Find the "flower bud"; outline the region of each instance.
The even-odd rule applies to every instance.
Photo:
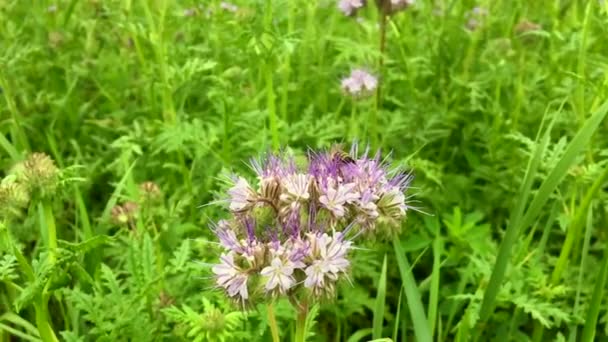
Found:
[[[161,192],[159,186],[155,183],[151,181],[147,181],[145,182],[140,184],[139,189],[142,198],[142,202],[153,202],[161,198]]]
[[[0,185],[0,206],[10,206],[16,208],[23,208],[27,206],[30,199],[30,195],[25,186],[9,176],[10,177],[5,178]]]
[[[16,170],[20,170],[24,182],[32,193],[36,193],[43,197],[51,195],[56,191],[59,184],[59,178],[60,172],[51,158],[47,155],[43,153],[32,153]]]
[[[137,217],[139,206],[134,202],[129,201],[121,205],[115,205],[111,210],[111,216],[112,222],[118,225],[132,224]]]

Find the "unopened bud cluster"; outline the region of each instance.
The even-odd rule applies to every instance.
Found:
[[[291,296],[317,299],[334,296],[336,283],[346,276],[350,266],[349,253],[353,247],[353,238],[361,234],[383,234],[387,231],[396,232],[399,228],[408,208],[405,201],[404,192],[409,185],[410,177],[403,173],[390,171],[379,155],[369,156],[367,150],[360,156],[355,144],[349,154],[336,147],[326,151],[308,153],[306,165],[297,166],[293,158],[282,155],[268,155],[260,161],[253,161],[252,165],[257,174],[257,180],[253,183],[240,176],[234,176],[226,196],[231,215],[229,219],[220,221],[212,227],[224,250],[219,263],[213,267],[217,286],[225,290],[228,296],[244,304],[248,304],[266,296]]]
[[[111,217],[114,224],[121,225],[128,225],[133,226],[137,218],[139,211],[139,206],[136,202],[128,201],[126,203],[120,204],[115,205],[111,210]]]
[[[139,197],[138,201],[127,201],[115,205],[111,210],[111,222],[120,226],[129,226],[133,229],[143,207],[144,209],[157,204],[162,201],[162,193],[159,185],[152,181],[145,181],[139,185]]]
[[[26,160],[16,164],[9,172],[7,176],[0,181],[0,206],[4,209],[2,214],[6,215],[15,214],[21,209],[27,206],[33,197],[42,198],[51,196],[56,192],[60,181],[60,171],[50,157],[43,153],[33,153],[28,156]]]

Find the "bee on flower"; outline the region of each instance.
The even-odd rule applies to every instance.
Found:
[[[347,152],[337,145],[328,150],[307,152],[305,165],[296,165],[293,158],[284,154],[269,154],[251,163],[258,181],[251,183],[240,175],[232,176],[225,202],[231,216],[211,226],[223,251],[217,264],[212,268],[216,286],[237,302],[247,306],[268,297],[286,296],[290,298],[315,300],[334,297],[337,283],[347,278],[351,265],[350,257],[357,237],[363,234],[380,235],[398,231],[408,209],[405,195],[411,179],[410,175],[393,169],[376,154],[371,157],[367,148],[361,154],[356,144]]]

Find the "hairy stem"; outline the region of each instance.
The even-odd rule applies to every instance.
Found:
[[[306,338],[306,323],[308,312],[308,305],[303,302],[297,310],[296,328],[295,335],[295,342],[305,342]]]
[[[273,341],[274,342],[280,342],[279,332],[278,331],[278,327],[274,311],[273,303],[269,303],[267,307],[268,311],[268,316],[269,324]]]

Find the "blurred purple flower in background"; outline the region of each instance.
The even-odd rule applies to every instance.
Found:
[[[365,0],[339,0],[338,5],[339,10],[340,10],[344,15],[349,16],[355,15],[357,11],[365,5]]]
[[[348,77],[344,78],[341,82],[341,86],[342,90],[349,94],[353,96],[357,96],[368,95],[372,93],[378,86],[378,82],[377,78],[368,72],[362,69],[354,69]]]

